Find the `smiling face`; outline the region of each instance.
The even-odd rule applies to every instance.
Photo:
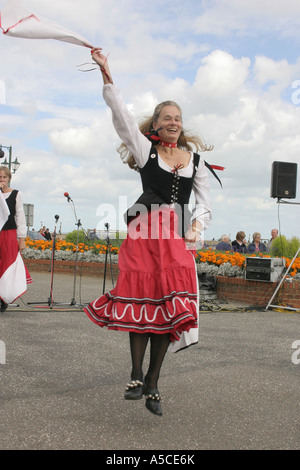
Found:
[[[172,143],[176,143],[178,140],[182,130],[182,117],[180,109],[175,105],[166,105],[162,107],[157,119],[153,124],[154,131],[162,127],[158,134],[162,140]]]

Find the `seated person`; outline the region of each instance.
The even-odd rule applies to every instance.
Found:
[[[99,237],[98,237],[96,229],[92,230],[91,230],[89,234],[89,238],[92,240],[99,239]]]
[[[48,227],[45,231],[44,236],[46,239],[46,240],[51,241],[52,239],[49,229]]]
[[[278,230],[276,229],[272,229],[271,234],[271,238],[268,243],[267,247],[267,251],[270,252],[271,250],[272,243],[278,236]]]
[[[232,247],[230,243],[230,239],[229,236],[224,234],[224,235],[221,236],[221,240],[216,246],[216,250],[223,251],[227,251],[232,249]]]
[[[253,235],[253,241],[248,246],[248,252],[251,253],[262,253],[267,251],[266,245],[265,244],[260,242],[261,236],[261,234],[257,232],[254,232]]]
[[[247,247],[245,243],[245,234],[243,231],[239,231],[236,235],[236,239],[232,242],[232,250],[235,252],[242,253],[246,253],[247,251]]]

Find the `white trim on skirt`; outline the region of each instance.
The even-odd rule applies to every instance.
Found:
[[[183,331],[180,335],[179,339],[170,343],[168,348],[168,352],[175,353],[190,346],[198,343],[199,333],[199,286],[197,270],[196,262],[192,253],[190,253],[194,260],[195,266],[195,271],[197,290],[197,327],[192,328],[188,331]]]
[[[27,289],[26,274],[25,266],[22,258],[20,252],[19,252],[15,260],[6,270],[3,274],[0,280],[0,296],[5,303],[9,304],[25,293]]]

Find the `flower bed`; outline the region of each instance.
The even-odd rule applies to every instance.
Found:
[[[233,300],[262,307],[266,306],[276,288],[276,283],[244,280],[245,274],[246,257],[242,254],[226,252],[227,253],[217,252],[210,249],[197,253],[196,259],[198,275],[207,274],[215,277],[217,281],[216,291],[219,299]],[[94,276],[103,275],[106,260],[110,276],[110,264],[112,264],[113,276],[118,275],[118,248],[110,246],[110,252],[107,252],[108,247],[104,245],[95,245],[91,247],[82,243],[78,245],[78,272],[82,275]],[[27,248],[23,251],[23,258],[29,270],[49,272],[52,255],[52,242],[34,241],[26,239]],[[295,308],[300,308],[300,258],[297,258],[291,267],[288,280],[294,282],[284,282],[275,302],[282,302]],[[74,273],[76,254],[76,245],[58,240],[55,246],[55,271],[63,273]],[[286,267],[290,266],[291,260],[286,258]]]
[[[26,239],[26,246],[27,248],[38,252],[42,252],[46,251],[47,253],[52,251],[53,243],[52,241],[42,240],[33,240],[28,237]],[[105,254],[108,249],[108,246],[100,243],[87,244],[83,243],[78,243],[78,253],[85,253],[89,252],[96,255],[101,254]],[[65,241],[66,240],[57,239],[55,243],[55,248],[56,252],[66,252],[68,256],[76,253],[77,245],[73,243]],[[119,248],[109,245],[112,254],[119,254]],[[30,251],[26,250],[26,254],[30,254]]]
[[[205,273],[214,276],[236,277],[243,278],[245,273],[246,256],[238,253],[226,252],[218,252],[208,248],[207,250],[199,251],[196,256],[197,270],[199,274]],[[77,255],[79,262],[104,263],[107,255],[108,261],[114,264],[118,263],[119,248],[110,246],[109,253],[107,245],[99,244],[88,245],[83,243],[79,243]],[[23,252],[23,259],[51,259],[52,255],[52,241],[33,240],[26,238],[26,248]],[[55,260],[68,261],[75,261],[76,257],[76,245],[72,243],[61,240],[57,240],[55,244]],[[291,267],[289,273],[289,277],[296,280],[300,280],[300,258],[296,258]],[[286,265],[286,269],[290,266],[291,260],[285,257]],[[259,254],[259,256],[271,258],[270,256]],[[257,256],[256,253],[250,256]]]
[[[247,304],[265,308],[270,300],[275,291],[277,286],[277,282],[267,282],[246,280],[245,276],[246,256],[236,253],[234,254],[229,252],[225,253],[215,252],[211,249],[203,252],[199,252],[196,257],[198,274],[206,273],[216,278],[216,286],[217,298],[241,302]],[[273,302],[276,305],[282,305],[289,306],[295,309],[300,309],[300,258],[296,258],[292,264],[290,259],[286,258],[285,259],[287,269],[291,264],[290,270],[285,282],[282,285]],[[261,257],[270,258],[270,256],[260,254]],[[254,253],[251,257],[258,256]]]
[[[197,270],[199,274],[206,273],[215,276],[238,277],[244,277],[246,262],[246,256],[239,253],[225,252],[218,252],[211,249],[200,251],[196,255]],[[289,277],[300,281],[300,259],[298,256],[291,266],[292,259],[285,258],[286,268],[290,266]],[[270,258],[270,255],[264,255],[262,253],[249,255],[249,257],[255,257],[259,256],[263,258]]]

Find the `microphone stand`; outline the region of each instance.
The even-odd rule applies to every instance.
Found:
[[[77,225],[77,239],[76,246],[75,263],[74,278],[73,293],[73,297],[71,301],[71,305],[76,305],[75,295],[76,287],[77,266],[78,260],[78,253],[79,235],[79,227],[82,225],[80,219],[78,219],[77,223],[74,225]],[[75,207],[74,210],[75,212]]]
[[[112,266],[111,251],[110,247],[109,228],[109,224],[107,223],[105,223],[105,225],[107,232],[106,238],[107,248],[105,255],[104,277],[103,282],[103,295],[105,292],[105,285],[106,275],[107,265],[108,251],[110,255],[110,262],[111,272],[112,284],[114,288],[113,268]]]
[[[51,272],[50,293],[47,304],[48,305],[50,309],[52,309],[54,304],[57,305],[66,305],[68,304],[54,302],[53,297],[53,290],[54,270],[55,255],[56,235],[56,230],[57,224],[59,217],[59,215],[55,215],[55,224],[53,233],[52,246],[51,262],[50,264],[49,271]],[[32,305],[35,304],[40,305],[45,304],[45,302],[28,302],[28,305]]]
[[[53,305],[53,287],[54,267],[55,252],[56,238],[56,230],[57,224],[59,217],[57,214],[55,217],[55,223],[53,235],[52,246],[52,251],[50,268],[51,274],[50,291],[50,295],[48,299],[48,304],[52,309]]]
[[[77,238],[76,247],[75,262],[74,279],[73,292],[73,296],[70,305],[75,306],[82,307],[82,305],[78,305],[75,299],[76,285],[77,269],[78,259],[78,255],[79,235],[79,229],[82,225],[80,219],[77,218],[76,210],[75,205],[72,199],[68,196],[67,196],[69,204],[71,201],[72,203],[72,207],[76,222],[75,224],[77,227]]]

